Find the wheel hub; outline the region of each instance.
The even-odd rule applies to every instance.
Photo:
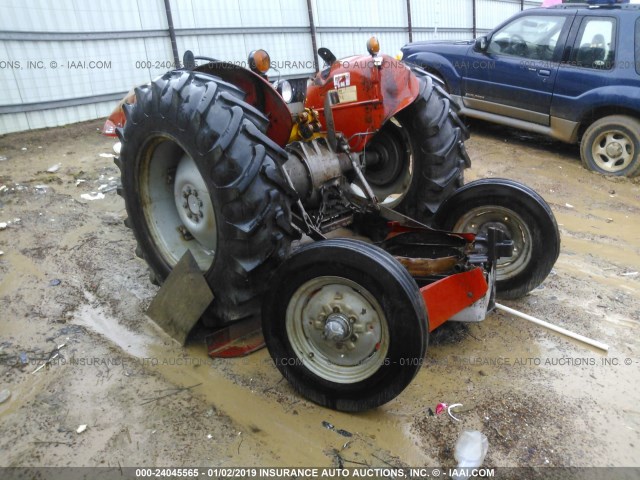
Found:
[[[184,157],[180,161],[176,171],[174,189],[175,206],[181,221],[191,235],[208,251],[215,252],[217,245],[216,218],[212,203],[206,184],[202,178],[194,161],[189,157]]]
[[[622,156],[624,150],[622,146],[619,142],[612,142],[607,145],[606,150],[608,156],[614,159],[619,157]]]
[[[399,204],[408,192],[410,187],[413,173],[413,154],[411,148],[411,141],[407,132],[393,117],[366,147],[366,151],[372,154],[368,158],[364,174],[380,202],[391,209]]]
[[[466,232],[486,235],[490,228],[495,228],[503,232],[506,238],[514,242],[513,255],[510,257],[503,257],[498,260],[498,269],[496,275],[498,280],[504,280],[519,273],[525,269],[531,259],[532,251],[532,234],[524,220],[516,213],[510,209],[498,206],[485,206],[472,209],[460,218],[454,226],[453,231],[460,232]]]
[[[204,212],[202,211],[203,201],[199,199],[200,193],[191,185],[187,185],[182,188],[182,197],[186,200],[181,204],[188,218],[192,219],[196,222],[199,222],[204,216]]]
[[[348,317],[341,313],[333,313],[328,316],[324,328],[324,336],[328,341],[338,343],[345,341],[351,336],[351,326]]]
[[[378,369],[388,350],[388,328],[382,308],[370,293],[354,282],[340,277],[318,277],[303,284],[290,299],[287,311],[286,323],[288,335],[294,350],[310,370],[321,377],[337,383],[352,383],[366,378]]]

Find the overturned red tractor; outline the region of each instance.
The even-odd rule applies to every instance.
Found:
[[[202,321],[214,327],[261,316],[265,342],[278,369],[302,395],[319,404],[347,412],[373,408],[394,398],[409,384],[424,362],[430,331],[448,320],[481,321],[494,305],[494,295],[515,299],[544,281],[558,257],[560,243],[557,225],[550,208],[534,190],[510,180],[489,179],[463,184],[463,171],[470,163],[464,144],[469,132],[456,114],[456,108],[435,77],[379,53],[376,39],[368,41],[368,54],[337,60],[327,48],[318,50],[326,65],[312,80],[268,82],[269,57],[262,49],[249,54],[250,69],[186,52],[182,69],[171,71],[133,91],[108,120],[121,140],[121,155],[116,161],[122,173],[122,191],[128,215],[126,222],[138,241],[137,254],[148,263],[153,280],[162,283],[188,249],[194,257],[215,296]],[[325,237],[341,228],[349,229],[370,241]]]

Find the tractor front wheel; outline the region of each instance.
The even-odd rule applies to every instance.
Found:
[[[498,298],[512,299],[521,297],[541,284],[549,274],[558,257],[560,249],[560,236],[555,218],[550,208],[543,198],[530,188],[515,181],[504,179],[482,179],[467,184],[445,201],[435,216],[434,227],[461,233],[473,233],[486,236],[490,227],[501,230],[507,239],[514,241],[513,256],[506,258],[500,258],[497,263],[496,274],[496,294]]]
[[[393,399],[405,389],[419,370],[425,356],[428,338],[428,320],[425,306],[417,285],[406,269],[389,254],[377,247],[356,240],[336,239],[313,243],[299,249],[286,260],[277,272],[263,309],[263,331],[267,347],[277,367],[299,393],[318,404],[338,410],[354,412],[374,408]]]

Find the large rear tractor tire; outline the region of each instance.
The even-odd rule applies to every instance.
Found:
[[[463,143],[470,135],[457,114],[458,107],[439,83],[429,76],[419,76],[420,90],[417,100],[386,123],[366,147],[367,152],[377,153],[375,163],[367,164],[365,175],[379,201],[386,206],[423,222],[429,222],[442,202],[463,184],[463,170],[470,162]]]
[[[357,240],[335,239],[312,243],[297,250],[281,266],[274,279],[263,309],[263,331],[267,347],[278,369],[298,392],[315,403],[338,410],[353,412],[374,408],[393,399],[406,388],[419,370],[425,357],[428,340],[428,322],[426,309],[417,284],[402,265],[382,249]]]
[[[549,206],[540,195],[530,188],[515,181],[504,179],[483,179],[468,183],[442,204],[434,219],[434,227],[461,233],[467,232],[487,236],[489,228],[495,228],[502,231],[506,237],[514,242],[513,256],[506,258],[500,258],[497,263],[496,274],[496,294],[498,298],[513,299],[521,297],[541,284],[549,274],[559,255],[560,247],[560,236],[555,218]]]
[[[136,103],[123,106],[127,120],[123,131],[118,131],[122,144],[120,157],[116,162],[121,169],[122,191],[128,216],[125,222],[133,231],[138,243],[136,253],[146,261],[151,271],[152,280],[162,283],[185,252],[190,249],[216,298],[203,318],[206,324],[218,325],[260,314],[261,297],[273,272],[287,256],[294,233],[290,223],[292,199],[287,195],[279,164],[286,160],[286,153],[265,135],[268,120],[257,110],[243,101],[244,93],[236,87],[210,75],[184,71],[171,71],[152,83],[136,88]]]

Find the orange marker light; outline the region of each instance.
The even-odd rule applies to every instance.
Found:
[[[367,49],[369,53],[373,56],[377,55],[379,53],[380,49],[380,45],[378,39],[375,37],[371,37],[367,42]]]
[[[252,51],[249,55],[249,66],[252,71],[257,72],[264,74],[269,70],[270,66],[270,56],[266,51],[262,49]]]

